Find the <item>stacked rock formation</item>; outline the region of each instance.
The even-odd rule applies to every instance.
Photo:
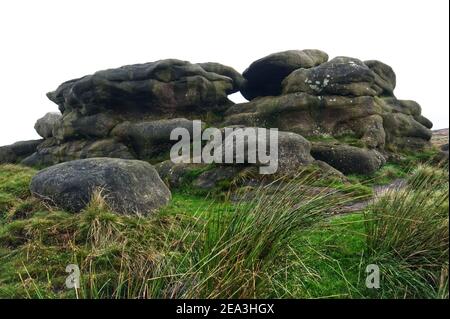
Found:
[[[142,159],[149,160],[168,151],[170,131],[175,127],[193,127],[188,119],[195,119],[223,113],[232,103],[226,96],[238,91],[243,81],[242,76],[231,68],[215,63],[192,64],[188,62],[171,59],[96,72],[91,75],[63,83],[53,92],[48,93],[48,98],[57,104],[63,116],[53,126],[51,135],[45,129],[38,130],[45,139],[34,154],[24,159],[22,163],[28,165],[50,165],[75,159],[95,157],[108,157],[128,159]],[[54,119],[47,116],[36,124],[36,128],[41,128]]]
[[[429,147],[432,123],[421,115],[421,107],[415,101],[399,100],[395,97],[396,75],[390,66],[378,61],[366,61],[345,57],[338,57],[328,61],[328,54],[318,50],[292,50],[273,54],[253,62],[242,75],[232,68],[216,63],[193,63],[171,59],[101,71],[63,83],[53,92],[48,93],[49,99],[57,104],[61,114],[48,114],[37,122],[35,128],[44,140],[26,142],[27,149],[13,145],[0,148],[0,162],[18,162],[33,166],[49,166],[59,163],[83,158],[102,157],[145,160],[151,163],[159,163],[169,159],[169,150],[174,141],[170,141],[170,132],[177,127],[192,129],[192,120],[200,119],[209,126],[221,127],[234,126],[276,128],[280,129],[280,162],[290,164],[280,169],[284,172],[320,160],[345,173],[371,174],[383,165],[389,154],[408,150],[418,151]],[[240,91],[250,102],[235,104],[228,99],[228,95]],[[165,168],[159,172],[174,172],[174,165],[166,163],[157,166]],[[225,169],[227,177],[233,169]]]
[[[421,115],[421,106],[413,101],[397,99],[394,95],[396,77],[392,68],[382,62],[373,60],[363,62],[357,59],[345,57],[338,57],[328,61],[328,56],[323,52],[315,50],[289,51],[273,54],[254,62],[243,74],[248,81],[241,93],[252,100],[247,103],[234,105],[227,110],[224,125],[232,125],[274,127],[299,134],[312,141],[312,155],[316,158],[324,161],[345,173],[355,173],[370,174],[383,165],[389,152],[410,151],[418,151],[430,147],[431,129],[432,123]]]

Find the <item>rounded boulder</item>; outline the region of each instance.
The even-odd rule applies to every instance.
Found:
[[[148,215],[169,202],[171,194],[152,165],[143,161],[106,158],[92,158],[63,163],[44,169],[32,178],[30,188],[31,192],[37,197],[70,212],[79,212],[85,208],[96,190],[101,190],[107,203],[112,210],[120,214],[133,215]]]

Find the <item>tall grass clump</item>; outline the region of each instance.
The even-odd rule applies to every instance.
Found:
[[[304,185],[308,185],[311,174],[300,178],[281,183],[276,181],[269,185],[261,186],[231,209],[219,215],[206,215],[202,212],[198,215],[201,225],[201,230],[197,232],[196,227],[186,231],[181,239],[190,243],[188,251],[181,254],[181,259],[168,261],[169,267],[165,266],[162,272],[157,278],[165,283],[157,282],[170,290],[151,289],[155,281],[153,277],[149,279],[149,289],[159,297],[190,298],[247,298],[290,297],[289,292],[285,287],[291,283],[283,281],[279,275],[303,268],[305,278],[311,276],[311,269],[306,269],[296,251],[301,245],[300,239],[302,234],[327,217],[341,204],[350,200],[350,195],[338,195],[337,191],[324,190],[312,195]],[[170,269],[170,273],[164,273],[165,269]]]
[[[448,200],[449,192],[448,167],[439,168],[426,165],[419,165],[408,179],[406,186],[389,192],[370,207],[366,213],[367,247],[367,263],[376,264],[380,267],[381,275],[381,288],[375,293],[375,297],[392,298],[448,298],[449,228],[449,209]]]

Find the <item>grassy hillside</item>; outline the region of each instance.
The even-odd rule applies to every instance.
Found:
[[[45,205],[31,196],[27,187],[36,170],[14,165],[0,165],[0,298],[9,298],[313,298],[448,298],[448,169],[427,165],[417,165],[421,158],[415,155],[397,163],[391,163],[373,177],[350,176],[351,183],[329,182],[312,195],[302,187],[314,183],[312,174],[305,174],[268,192],[265,188],[256,188],[254,199],[232,202],[227,196],[205,197],[185,189],[175,191],[170,205],[151,217],[120,216],[110,211],[99,192],[94,195],[88,207],[81,214],[70,214]],[[363,198],[361,190],[399,178],[407,180],[405,188],[390,191],[361,212],[334,216],[339,207]],[[77,290],[65,288],[67,264],[77,264],[81,271],[81,288]],[[381,289],[368,289],[365,284],[366,268],[370,264],[378,265],[381,272]]]

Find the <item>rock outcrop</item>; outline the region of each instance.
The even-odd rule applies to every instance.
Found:
[[[95,191],[100,191],[110,208],[118,213],[147,215],[162,206],[166,205],[171,197],[171,193],[162,181],[154,168],[149,164],[143,161],[102,158],[89,159],[72,161],[56,165],[43,170],[33,177],[30,187],[31,192],[36,196],[50,203],[70,212],[78,212],[86,207]]]
[[[180,184],[182,172],[189,171],[194,165],[186,164],[166,165],[170,149],[175,142],[170,140],[170,133],[175,128],[184,128],[192,135],[192,120],[201,120],[208,127],[278,128],[279,132],[279,174],[294,174],[297,169],[320,160],[345,173],[371,174],[379,168],[392,153],[407,151],[419,151],[429,148],[432,123],[422,115],[420,104],[409,100],[400,100],[395,97],[396,76],[391,66],[376,60],[363,61],[348,57],[337,57],[329,60],[327,54],[319,50],[292,50],[272,54],[255,61],[241,74],[231,67],[211,62],[194,64],[186,61],[171,59],[101,71],[63,83],[54,91],[47,94],[58,106],[62,114],[48,114],[36,123],[36,130],[46,140],[34,142],[26,151],[17,151],[17,146],[0,147],[0,162],[16,162],[22,160],[22,164],[45,166],[78,159],[101,157],[144,160],[153,163],[160,163],[171,184]],[[198,185],[208,185],[232,174],[238,174],[241,170],[259,163],[231,163],[239,169],[229,169],[227,164],[216,166],[217,172],[205,173]],[[239,90],[250,102],[234,104],[227,96]]]
[[[360,148],[360,152],[346,152],[346,159],[355,164],[362,153],[367,154],[367,150],[373,150],[382,155],[386,155],[390,152],[419,151],[429,148],[432,123],[422,115],[420,105],[413,101],[397,99],[394,94],[396,83],[396,76],[391,67],[379,61],[373,60],[364,62],[354,58],[338,57],[327,62],[318,60],[318,64],[295,68],[281,80],[277,77],[278,89],[267,94],[263,94],[247,103],[233,105],[226,112],[224,125],[241,125],[245,126],[274,127],[299,134],[314,142],[330,142],[321,144],[322,154],[327,147],[330,154],[335,152],[336,148],[344,148],[349,145]],[[361,173],[361,169],[348,167],[344,169],[347,173]],[[369,174],[380,165],[376,164],[363,173]],[[325,158],[321,159],[332,165],[336,165],[336,161]],[[278,57],[283,58],[282,54]]]
[[[57,121],[55,116],[48,114],[36,123],[36,129],[39,134],[47,138],[46,142],[31,156],[25,159],[23,163],[27,165],[49,165],[75,159],[103,156],[129,159],[133,158],[147,160],[167,154],[172,144],[169,139],[171,129],[178,126],[187,127],[191,119],[212,118],[221,114],[233,103],[227,98],[228,94],[239,91],[246,81],[236,70],[218,63],[206,63],[194,64],[184,61],[169,59],[144,64],[132,65],[102,71],[63,83],[54,91],[47,94],[49,98],[59,106],[62,116]]]

